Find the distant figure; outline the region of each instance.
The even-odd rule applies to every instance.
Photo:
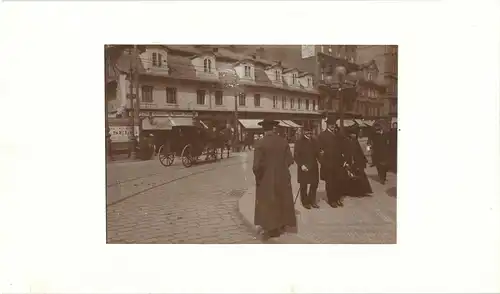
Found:
[[[389,165],[389,139],[383,128],[381,124],[378,123],[374,125],[375,132],[372,136],[370,144],[372,149],[372,163],[376,166],[380,182],[384,185],[386,181],[386,177]]]
[[[339,133],[339,128],[336,124],[335,120],[329,117],[326,122],[327,126],[326,130],[319,134],[320,161],[321,165],[320,174],[321,179],[325,181],[328,203],[332,208],[343,207],[343,204],[341,199],[343,192],[342,182],[345,178],[344,160],[342,151],[343,141],[343,137]]]
[[[303,135],[296,141],[294,149],[294,158],[297,165],[297,180],[300,185],[300,193],[302,205],[307,209],[311,209],[311,207],[318,208],[320,207],[316,204],[316,194],[319,182],[319,167],[318,162],[320,152],[318,142],[312,138],[312,131],[309,129],[305,129]],[[309,185],[309,191],[307,190]]]
[[[390,169],[395,173],[397,173],[397,141],[398,129],[397,122],[392,123],[392,128],[389,133],[389,143]]]
[[[261,235],[263,240],[279,236],[286,231],[287,228],[297,228],[291,183],[291,178],[289,168],[294,162],[289,145],[284,139],[273,131],[273,127],[277,125],[278,121],[268,120],[264,120],[259,123],[265,132],[265,136],[255,146],[253,168],[256,184],[255,215],[254,224],[262,228]]]

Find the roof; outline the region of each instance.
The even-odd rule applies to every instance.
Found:
[[[177,78],[197,78],[196,70],[189,59],[178,55],[168,54],[167,57],[167,63],[170,69],[170,77]]]
[[[292,68],[288,68],[284,70],[283,69],[283,73],[290,72],[291,71],[295,71],[300,72],[297,68],[293,67]]]

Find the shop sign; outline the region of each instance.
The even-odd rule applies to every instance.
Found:
[[[109,126],[110,132],[110,138],[113,143],[118,142],[128,142],[133,132],[133,128],[130,126]]]
[[[191,117],[196,116],[196,113],[190,112],[176,112],[156,111],[150,111],[152,112],[147,111],[143,111],[139,113],[140,118],[141,117],[150,117],[148,116],[157,117]]]

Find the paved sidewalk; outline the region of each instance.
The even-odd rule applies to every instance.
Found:
[[[351,197],[345,197],[343,208],[332,208],[324,201],[320,201],[320,209],[307,210],[301,206],[299,198],[295,207],[297,211],[298,234],[287,234],[274,240],[275,243],[300,244],[314,243],[333,244],[396,244],[396,175],[389,173],[387,183],[383,185],[379,183],[375,168],[371,167],[366,170],[374,193],[370,196],[361,198]],[[255,186],[249,188],[239,201],[239,210],[246,224],[255,229],[253,222],[254,218]],[[296,181],[296,164],[290,168],[292,176],[292,185],[295,197],[299,187]],[[320,181],[317,198],[326,200],[326,195],[323,181]]]

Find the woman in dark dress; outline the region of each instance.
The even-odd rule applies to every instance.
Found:
[[[345,147],[344,154],[347,165],[346,167],[352,174],[345,186],[345,193],[350,196],[364,196],[372,193],[372,189],[366,174],[364,170],[367,166],[368,161],[365,156],[358,140],[359,129],[357,126],[353,126],[347,129],[347,136],[345,139]]]

